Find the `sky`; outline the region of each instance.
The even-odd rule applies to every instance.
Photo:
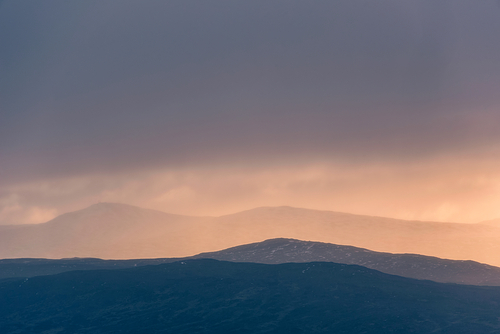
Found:
[[[59,0],[0,0],[0,224],[43,223],[62,213],[80,209],[99,202],[118,202],[185,215],[223,215],[260,206],[289,206],[409,219],[474,223],[500,217],[500,2],[495,0],[340,0],[336,1],[258,0],[161,1],[97,0],[75,1]]]

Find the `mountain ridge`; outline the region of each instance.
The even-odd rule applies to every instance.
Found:
[[[431,280],[437,282],[463,284],[500,286],[500,268],[472,261],[462,261],[442,259],[415,254],[396,254],[376,252],[361,248],[293,239],[277,238],[255,243],[238,246],[214,252],[203,253],[187,258],[169,258],[125,260],[106,260],[91,258],[79,258],[55,260],[45,259],[10,259],[0,260],[0,280],[15,277],[29,277],[54,274],[67,271],[80,270],[115,269],[175,262],[183,260],[207,258],[221,261],[258,263],[269,264],[320,262],[328,262],[358,265],[388,274],[417,279]]]
[[[374,251],[394,253],[411,253],[457,260],[472,260],[493,265],[500,265],[500,227],[481,224],[465,224],[413,221],[289,207],[263,207],[218,217],[203,217],[176,215],[117,203],[99,203],[88,208],[61,215],[44,224],[0,228],[0,258],[28,258],[33,257],[50,258],[91,257],[113,259],[184,257],[274,238],[300,239],[366,248]]]
[[[218,216],[213,216],[201,215],[203,216],[180,214],[175,214],[156,209],[144,208],[129,204],[114,202],[100,202],[91,205],[85,208],[63,213],[45,222],[34,224],[12,224],[0,225],[0,227],[13,226],[26,226],[41,225],[49,223],[64,217],[67,217],[76,214],[81,214],[85,213],[96,214],[100,212],[104,212],[119,208],[132,210],[137,209],[147,211],[160,213],[172,216],[181,217],[206,218],[216,218],[231,217],[249,213],[253,214],[262,212],[277,211],[300,213],[300,212],[319,213],[323,213],[354,217],[358,217],[378,219],[391,220],[395,222],[441,224],[473,225],[476,224],[486,224],[500,222],[500,218],[478,222],[479,223],[460,223],[445,221],[420,220],[396,218],[382,216],[361,214],[337,211],[305,208],[284,205],[280,206],[262,206]]]
[[[367,249],[357,247],[302,240],[282,238],[276,238],[250,244],[242,245],[214,252],[202,253],[189,258],[210,258],[223,261],[263,263],[268,264],[293,263],[300,263],[318,261],[325,261],[337,263],[358,265],[390,274],[409,278],[431,280],[435,282],[481,285],[491,285],[500,286],[500,268],[469,260],[452,260],[416,254],[396,254],[372,251]]]

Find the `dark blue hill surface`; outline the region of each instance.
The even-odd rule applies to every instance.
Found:
[[[119,269],[173,262],[180,260],[176,258],[144,259],[118,260],[106,260],[95,258],[79,258],[57,259],[29,258],[22,258],[20,259],[0,259],[0,281],[9,278],[26,278],[44,275],[51,275],[69,271],[82,270],[113,269]]]
[[[250,263],[235,263],[204,259],[117,270],[76,271],[0,283],[0,333],[260,333],[500,333],[500,288],[457,285],[415,280],[385,274],[359,266],[320,262],[271,265]]]

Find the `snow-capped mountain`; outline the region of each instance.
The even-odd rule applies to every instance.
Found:
[[[275,264],[294,262],[299,263],[321,261],[359,265],[386,273],[412,278],[431,280],[438,282],[480,285],[500,285],[500,268],[472,261],[452,260],[414,254],[395,254],[371,251],[362,248],[324,243],[281,238],[277,238],[255,243],[238,246],[216,252],[204,253],[195,256],[192,258],[210,258],[224,261]]]

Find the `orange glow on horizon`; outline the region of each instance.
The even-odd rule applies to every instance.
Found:
[[[94,175],[40,182],[14,186],[9,189],[13,196],[3,200],[4,208],[0,215],[0,220],[15,223],[41,223],[64,212],[78,210],[100,201],[124,203],[176,214],[199,216],[219,216],[262,206],[288,206],[412,220],[446,221],[472,223],[500,217],[500,163],[489,159],[476,160],[443,158],[417,164],[399,164],[379,163],[359,165],[324,163],[297,165],[254,166],[250,167],[234,166],[215,167],[209,166],[189,169],[144,171],[114,175]],[[45,206],[40,204],[26,205],[20,199],[27,194],[39,194],[47,198]]]

